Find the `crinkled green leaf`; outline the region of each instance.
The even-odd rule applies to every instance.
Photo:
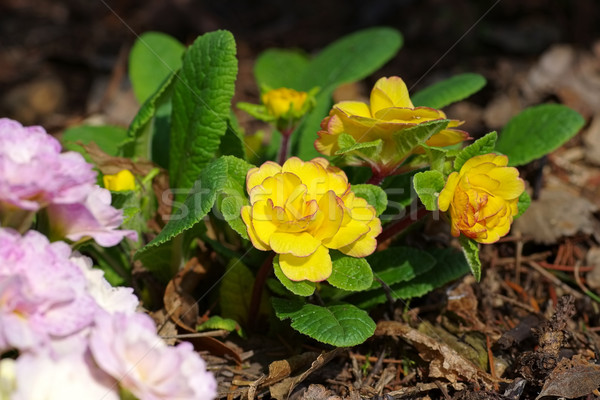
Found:
[[[481,262],[479,258],[479,248],[478,243],[471,239],[462,235],[459,237],[459,241],[463,250],[466,260],[470,267],[472,273],[477,281],[479,282],[481,277]]]
[[[435,120],[422,123],[409,128],[398,131],[393,134],[397,147],[399,156],[402,157],[409,155],[418,146],[425,143],[431,137],[448,126],[449,120],[445,119],[440,120]]]
[[[364,199],[371,205],[375,208],[377,217],[378,216],[383,213],[386,209],[388,205],[388,201],[387,196],[384,190],[380,187],[375,185],[367,184],[359,184],[355,185],[351,185],[351,189],[357,197],[360,197]]]
[[[185,50],[185,46],[174,38],[166,34],[158,32],[145,32],[137,38],[131,50],[129,58],[129,75],[132,85],[134,93],[140,103],[144,103],[159,87],[166,78],[180,68],[182,63],[182,56]]]
[[[466,147],[458,153],[455,159],[454,164],[454,170],[459,171],[466,161],[473,157],[488,154],[494,152],[496,145],[497,138],[497,134],[494,130],[474,142],[470,145]]]
[[[299,296],[307,297],[313,294],[316,287],[315,283],[306,280],[302,281],[292,281],[285,275],[281,269],[279,262],[279,254],[273,260],[274,273],[277,278],[283,285],[286,288],[291,292]]]
[[[428,271],[419,275],[411,280],[390,285],[392,299],[407,299],[424,295],[433,290],[446,284],[451,281],[463,276],[469,272],[470,268],[463,254],[453,249],[431,249],[427,251],[436,259],[436,264]],[[380,292],[377,296],[365,296],[359,301],[353,301],[353,303],[362,308],[369,308],[387,301],[386,294]]]
[[[364,290],[370,287],[373,281],[373,274],[368,262],[363,258],[357,258],[348,256],[336,251],[330,251],[330,255],[332,260],[332,273],[327,280],[333,286],[343,290],[352,291],[359,291]]]
[[[584,118],[577,112],[563,105],[555,104],[545,104],[526,109],[511,119],[501,132],[496,145],[496,150],[509,157],[509,166],[515,166],[522,165],[541,157],[555,150],[576,134],[585,124]]]
[[[473,73],[464,73],[436,83],[414,94],[411,98],[412,102],[416,107],[421,106],[425,106],[440,109],[468,97],[477,92],[486,85],[486,81],[483,76]]]
[[[196,182],[185,202],[180,205],[157,237],[136,253],[136,258],[140,258],[144,253],[153,247],[170,240],[199,223],[208,213],[216,202],[218,195],[238,197],[243,196],[246,172],[253,166],[242,160],[231,156],[223,156],[209,164],[203,171],[200,178]],[[227,209],[228,215],[232,214],[231,209]]]
[[[427,210],[434,211],[438,209],[438,198],[440,193],[444,187],[446,182],[442,173],[438,171],[423,171],[425,172],[420,172],[414,175],[413,182],[414,188],[421,201]]]
[[[174,87],[169,173],[171,187],[176,189],[175,202],[185,199],[185,194],[181,191],[191,188],[202,170],[214,157],[219,148],[221,137],[226,133],[237,70],[236,48],[233,36],[229,31],[217,31],[207,33],[197,38],[184,57],[182,68]]]
[[[436,259],[427,252],[411,247],[392,247],[385,250],[376,252],[367,258],[373,269],[374,275],[388,285],[392,285],[401,282],[408,281],[432,269],[436,263]],[[371,288],[376,288],[381,286],[380,282],[374,281]]]
[[[338,347],[348,347],[360,344],[373,335],[376,325],[366,312],[350,304],[345,304],[323,307],[296,300],[273,298],[272,303],[278,318],[284,320],[290,317],[292,328],[318,341]]]
[[[244,136],[234,114],[232,112],[228,121],[226,133],[225,134],[221,141],[219,149],[219,155],[229,155],[246,160],[246,154]]]
[[[516,216],[514,217],[515,219],[520,217],[529,207],[531,203],[531,198],[527,191],[524,191],[520,196],[517,204],[518,208],[518,212]]]
[[[338,146],[341,148],[334,154],[339,155],[343,155],[354,151],[361,150],[361,153],[367,152],[368,153],[376,151],[380,148],[382,144],[382,140],[378,139],[374,141],[366,142],[361,142],[357,143],[351,135],[344,133],[338,136]]]

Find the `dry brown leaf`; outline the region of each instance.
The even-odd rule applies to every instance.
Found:
[[[466,380],[472,382],[481,382],[487,387],[491,388],[496,383],[501,382],[501,380],[493,377],[480,369],[449,346],[436,340],[429,336],[401,322],[395,321],[380,321],[377,325],[375,336],[394,336],[402,338],[412,344],[418,351],[421,358],[430,363],[429,370],[429,377],[434,378],[442,378],[454,383],[460,380]]]
[[[207,351],[214,355],[222,357],[228,357],[234,360],[239,365],[241,365],[243,361],[242,356],[242,350],[231,343],[227,344],[222,342],[219,340],[212,337],[202,336],[197,336],[186,338],[186,341],[192,343],[196,351]]]
[[[536,400],[549,396],[567,398],[571,399],[588,395],[600,387],[600,365],[593,364],[579,356],[575,356],[570,360],[564,358],[550,374]]]
[[[569,190],[563,187],[550,187],[542,190],[539,200],[532,201],[530,208],[514,223],[514,229],[519,231],[525,236],[532,237],[534,241],[549,244],[555,243],[560,238],[564,236],[571,236],[579,232],[589,234],[600,231],[598,222],[592,214],[597,211],[596,206],[586,199],[570,192]]]
[[[272,397],[278,400],[284,400],[288,398],[295,386],[311,374],[326,364],[341,352],[346,350],[342,348],[337,348],[332,351],[321,353],[306,371],[299,375],[292,377],[286,378],[280,382],[270,386],[269,388],[271,396]]]
[[[198,305],[195,299],[191,294],[206,272],[204,266],[199,262],[197,258],[193,257],[184,266],[167,285],[163,299],[165,307],[170,318],[180,327],[189,332],[196,332],[196,324],[198,319],[199,313]]]

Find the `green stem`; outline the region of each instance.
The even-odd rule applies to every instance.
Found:
[[[248,325],[251,330],[256,331],[258,327],[258,316],[262,295],[268,274],[273,270],[273,260],[275,256],[275,253],[271,253],[265,260],[258,271],[253,285],[252,294],[248,315]]]

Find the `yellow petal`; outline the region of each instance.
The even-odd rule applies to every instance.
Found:
[[[336,196],[334,192],[330,190],[327,194],[323,196],[319,202],[319,211],[313,224],[313,228],[311,230],[314,237],[321,241],[333,237],[338,231],[342,222],[344,214],[343,203],[340,204],[341,200]]]
[[[452,201],[459,179],[459,176],[457,172],[452,172],[448,177],[446,184],[442,191],[440,192],[438,200],[438,206],[441,211],[447,211]]]
[[[334,236],[329,239],[324,239],[323,244],[327,247],[333,249],[337,249],[348,245],[356,241],[370,230],[368,224],[363,221],[350,220],[347,224],[341,226],[338,232]]]
[[[259,239],[254,228],[250,214],[251,214],[251,206],[243,206],[241,212],[241,216],[246,226],[248,235],[254,247],[260,250],[264,251],[271,250],[268,244]]]
[[[374,218],[369,224],[370,231],[350,245],[339,248],[339,251],[347,255],[355,257],[365,257],[373,253],[377,247],[377,242],[376,238],[382,231],[380,219]]]
[[[279,261],[282,271],[290,280],[297,281],[308,280],[313,282],[317,282],[325,280],[331,275],[332,269],[332,264],[328,249],[321,245],[313,254],[307,257],[299,257],[289,254],[280,254]]]
[[[469,139],[469,134],[464,131],[452,129],[444,129],[436,134],[426,141],[427,146],[440,147],[444,147],[460,143],[468,139]]]
[[[387,78],[383,77],[376,82],[370,96],[370,106],[372,114],[374,114],[381,109],[391,107],[403,107],[414,108],[409,96],[408,90],[403,80],[398,77],[391,77]]]
[[[270,246],[276,253],[283,254],[291,254],[300,257],[305,257],[314,253],[321,244],[321,241],[317,239],[307,232],[291,233],[293,232],[275,232],[270,237]]]
[[[252,224],[257,238],[264,243],[269,244],[271,235],[278,229],[278,216],[272,204],[269,200],[262,200],[257,202],[252,206],[251,215]]]
[[[124,169],[113,175],[108,174],[103,176],[103,182],[105,188],[111,191],[127,191],[135,189],[135,177],[128,169]]]
[[[334,105],[334,108],[349,116],[357,116],[371,118],[371,113],[368,105],[362,102],[350,101],[343,101]]]
[[[477,168],[483,168],[487,170],[491,170],[493,168],[490,164],[501,167],[507,166],[508,162],[508,157],[502,155],[498,155],[491,153],[487,154],[473,157],[466,161],[461,168],[460,173],[464,174],[472,169]],[[484,164],[489,164],[485,167]],[[481,173],[484,171],[477,171]]]
[[[507,200],[516,199],[522,194],[525,188],[524,181],[519,178],[519,172],[516,168],[510,167],[500,167],[492,170],[488,173],[490,177],[500,182],[499,187],[494,190],[494,195],[499,196]]]
[[[387,121],[401,121],[413,123],[419,123],[439,119],[443,119],[443,113],[439,110],[427,107],[410,108],[394,107],[390,107],[379,110],[375,115],[375,118]]]
[[[246,179],[246,186],[248,193],[254,187],[261,184],[266,178],[274,175],[281,172],[281,166],[271,161],[267,161],[258,168],[253,168],[248,171]]]

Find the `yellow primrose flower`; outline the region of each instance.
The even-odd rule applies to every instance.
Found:
[[[336,249],[349,256],[364,257],[373,253],[377,245],[376,237],[381,231],[381,224],[372,205],[354,194],[343,171],[330,165],[323,157],[306,162],[292,156],[282,166],[270,161],[247,172],[246,184],[251,204],[242,208],[241,215],[252,243],[257,249],[265,251],[272,250],[279,254],[279,263],[284,274],[290,279],[296,281],[307,280],[315,282],[327,279],[332,271],[332,263],[328,249]]]
[[[391,172],[410,154],[399,154],[393,134],[424,122],[447,118],[442,111],[427,107],[414,107],[410,99],[406,85],[402,79],[394,76],[388,78],[384,77],[378,80],[372,90],[370,97],[370,105],[362,102],[352,101],[343,101],[334,105],[329,115],[321,123],[321,129],[318,133],[319,137],[315,142],[316,149],[323,154],[333,156],[340,148],[338,144],[338,138],[341,133],[350,134],[357,143],[362,143],[374,141],[381,139],[383,143],[380,150],[373,158],[368,160],[362,157],[364,161],[356,160],[355,164],[377,165],[378,169]],[[452,129],[464,123],[457,120],[450,120],[448,127],[431,137],[426,143],[430,146],[443,147],[462,142],[470,137],[462,130]]]
[[[129,170],[125,169],[120,171],[116,174],[110,175],[104,175],[103,178],[104,187],[111,191],[126,191],[135,189],[135,177]]]
[[[444,211],[449,210],[451,221],[451,231],[453,236],[458,237],[461,233],[481,243],[492,243],[508,233],[514,216],[518,213],[517,203],[519,196],[524,192],[524,182],[519,177],[517,168],[507,167],[508,159],[505,155],[487,154],[474,157],[465,162],[460,171],[450,174],[444,188],[441,192],[438,200],[439,210]]]
[[[262,95],[262,103],[266,106],[268,113],[276,118],[289,117],[287,116],[299,117],[304,114],[304,106],[308,97],[307,93],[288,88],[279,88],[277,89],[269,90]]]

